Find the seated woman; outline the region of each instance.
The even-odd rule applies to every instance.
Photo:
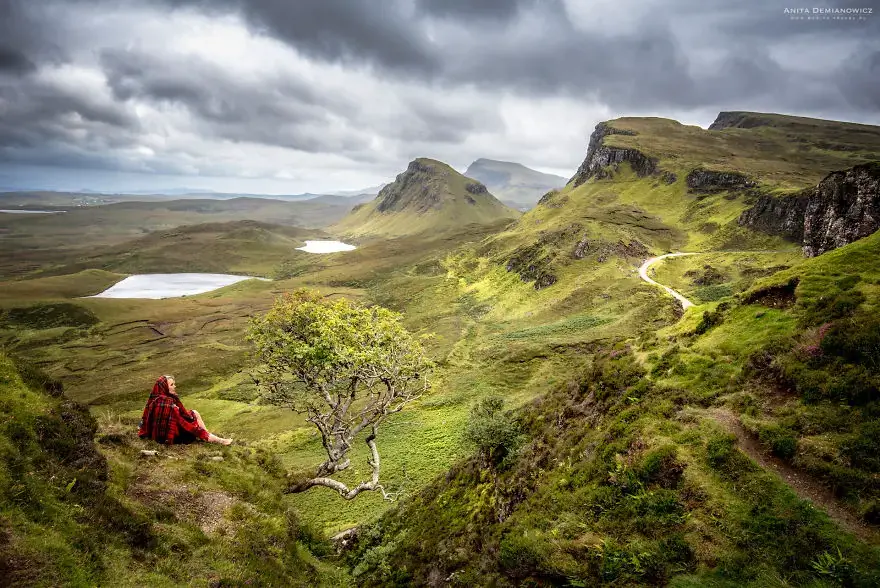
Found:
[[[144,410],[138,434],[142,438],[150,438],[157,442],[170,445],[175,444],[191,443],[198,440],[225,445],[231,444],[233,440],[218,437],[207,430],[201,417],[197,411],[186,409],[176,393],[176,384],[173,376],[166,375],[159,377],[154,385]]]

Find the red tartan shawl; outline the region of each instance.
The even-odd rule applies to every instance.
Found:
[[[185,408],[180,398],[175,394],[171,393],[166,376],[160,376],[154,385],[145,407],[138,433],[141,438],[148,437],[160,443],[172,444],[182,430],[188,432],[203,440],[208,439],[208,432],[200,426],[192,412]]]

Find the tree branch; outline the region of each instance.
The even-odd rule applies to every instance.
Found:
[[[372,469],[371,479],[360,483],[355,487],[350,489],[343,483],[325,476],[319,476],[292,484],[286,489],[285,493],[299,493],[316,486],[323,486],[335,490],[343,499],[352,500],[363,491],[381,491],[384,500],[392,501],[397,498],[397,493],[388,493],[379,482],[380,466],[380,457],[375,440],[377,433],[377,428],[374,424],[372,431],[365,441],[370,449],[371,457],[368,462]]]

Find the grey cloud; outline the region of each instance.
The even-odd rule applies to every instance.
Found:
[[[442,149],[465,144],[474,133],[496,134],[502,141],[506,130],[497,105],[501,96],[562,97],[589,102],[595,100],[619,116],[634,112],[681,112],[744,108],[790,112],[830,113],[857,119],[876,115],[880,107],[880,8],[867,21],[794,21],[782,14],[782,7],[755,0],[733,3],[678,0],[657,5],[626,25],[582,30],[562,0],[142,0],[48,0],[44,1],[0,0],[0,135],[0,155],[76,161],[89,166],[122,165],[117,158],[100,155],[101,150],[136,146],[144,133],[133,107],[139,102],[183,112],[187,130],[207,139],[264,144],[316,154],[330,153],[361,162],[386,164],[405,143]],[[253,32],[276,38],[314,62],[342,64],[340,69],[387,81],[397,89],[395,113],[374,104],[388,97],[366,95],[354,84],[348,92],[331,91],[287,73],[258,80],[241,78],[214,61],[102,46],[102,38],[85,48],[70,32],[82,6],[111,10],[192,10],[208,15],[240,14]],[[111,102],[42,81],[38,73],[73,57],[89,59],[96,55],[112,92]],[[797,46],[829,46],[836,42],[825,68],[792,67],[778,57],[796,57]],[[387,153],[376,153],[374,144],[390,145]],[[479,97],[470,104],[460,98],[469,92]],[[848,56],[843,54],[861,41],[858,51]]]
[[[321,59],[355,64],[376,63],[391,70],[408,73],[433,71],[437,66],[436,56],[430,43],[413,24],[408,13],[408,4],[403,0],[216,0],[208,3],[203,0],[156,0],[175,6],[196,6],[209,11],[236,11],[245,16],[256,29],[265,31],[285,41],[306,55]]]
[[[71,128],[97,131],[106,138],[111,138],[120,132],[127,133],[137,131],[139,124],[136,116],[123,105],[103,102],[84,91],[76,91],[41,80],[26,78],[0,84],[0,100],[4,105],[4,113],[0,120],[0,147],[18,146],[23,147],[38,146],[51,140],[71,140]]]
[[[878,113],[880,113],[880,50],[871,50],[867,48],[855,53],[847,63],[846,67],[837,74],[837,84],[844,95],[853,106]]]
[[[532,4],[532,0],[482,0],[478,1],[470,0],[417,0],[417,7],[421,13],[436,17],[462,19],[466,20],[471,18],[482,19],[494,19],[505,21],[512,18],[518,14],[522,5],[526,3]]]
[[[36,68],[35,64],[23,53],[15,48],[0,46],[0,72],[10,72],[19,74],[32,71]]]

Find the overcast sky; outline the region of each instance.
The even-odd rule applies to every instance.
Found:
[[[755,0],[301,0],[0,0],[0,188],[126,190],[188,187],[233,192],[290,193],[356,189],[389,181],[417,156],[440,158],[461,170],[478,157],[512,161],[569,177],[582,161],[590,132],[598,121],[629,115],[663,116],[706,127],[721,110],[767,111],[880,124],[880,0],[797,3]],[[784,12],[785,8],[874,8],[864,17],[804,19]]]

